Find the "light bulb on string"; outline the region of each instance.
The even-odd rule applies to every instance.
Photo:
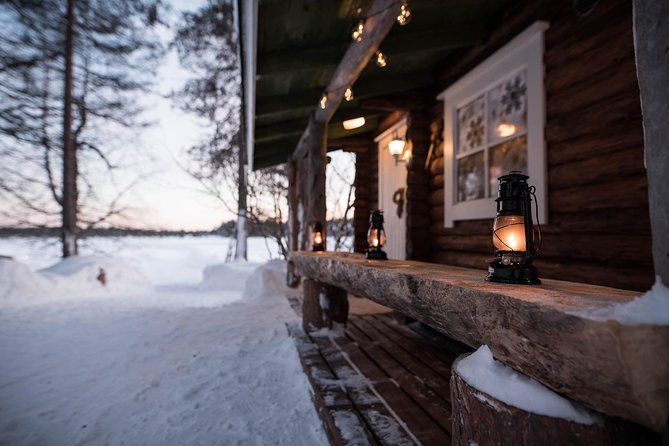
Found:
[[[347,102],[349,102],[353,100],[354,98],[354,96],[351,86],[347,87],[344,93],[344,97]]]
[[[376,51],[375,56],[375,61],[376,65],[382,68],[383,68],[387,66],[387,59],[385,55],[385,54],[380,51]]]
[[[397,18],[397,22],[402,26],[408,24],[411,19],[412,13],[408,5],[408,2],[405,1],[401,3],[400,12]]]
[[[364,20],[360,19],[357,23],[354,28],[351,35],[353,40],[357,42],[359,42],[362,40],[364,28]]]
[[[327,104],[327,95],[325,94],[323,94],[319,102],[320,108],[324,110],[326,108]]]

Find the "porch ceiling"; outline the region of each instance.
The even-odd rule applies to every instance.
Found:
[[[264,0],[259,3],[258,17],[254,163],[256,169],[283,163],[293,151],[307,123],[310,112],[315,110],[319,98],[352,41],[350,34],[356,19],[364,17],[372,0]],[[374,131],[381,116],[380,112],[360,109],[361,99],[368,99],[429,86],[434,83],[434,67],[456,51],[473,45],[485,39],[488,30],[500,13],[519,0],[420,0],[409,3],[413,13],[411,22],[406,26],[395,26],[379,48],[387,55],[388,65],[382,69],[371,62],[363,71],[353,88],[355,101],[344,102],[330,124],[330,139]],[[368,122],[363,128],[345,132],[341,125],[342,120],[364,115]]]

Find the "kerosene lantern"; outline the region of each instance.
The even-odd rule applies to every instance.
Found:
[[[323,235],[323,226],[321,222],[317,221],[314,225],[311,238],[312,242],[312,251],[325,251],[325,239]]]
[[[487,281],[517,284],[539,284],[538,273],[532,262],[537,251],[535,249],[531,207],[533,195],[536,204],[535,188],[527,183],[529,177],[518,171],[512,171],[508,175],[500,176],[499,181],[497,204],[497,214],[493,224],[492,239],[495,250],[495,258],[489,263]]]
[[[384,220],[382,212],[383,211],[373,210],[370,216],[370,225],[367,236],[369,246],[368,247],[366,253],[366,259],[383,260],[387,260],[387,254],[382,249],[386,241],[386,235],[383,226]]]

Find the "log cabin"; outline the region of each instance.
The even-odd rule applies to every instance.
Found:
[[[337,421],[343,409],[359,423],[356,437],[370,444],[653,444],[666,429],[669,406],[669,330],[665,323],[628,325],[581,316],[629,301],[652,286],[656,275],[669,285],[667,238],[658,229],[667,225],[666,159],[658,156],[666,142],[649,146],[653,129],[666,137],[666,123],[649,125],[645,110],[652,105],[660,71],[667,69],[667,56],[655,47],[635,49],[634,22],[668,11],[659,1],[597,0],[501,0],[469,1],[447,0],[268,0],[240,2],[243,92],[246,150],[249,168],[256,169],[287,163],[289,180],[291,267],[303,278],[303,301],[295,304],[304,315],[304,328],[293,328],[325,424],[334,444],[355,444]],[[497,360],[607,418],[597,429],[559,422],[514,408],[503,411],[505,418],[488,410],[454,371],[454,357],[486,343]],[[534,224],[541,229],[541,245],[534,261],[542,285],[491,284],[484,280],[494,250],[492,237],[499,177],[512,171],[526,173],[532,186]],[[371,210],[384,210],[388,261],[367,260],[361,254],[310,252],[313,226],[325,222],[325,168],[329,150],[355,153],[355,253],[367,250]],[[327,375],[340,380],[338,365],[370,382],[371,405],[343,380],[337,394],[313,376]],[[363,296],[392,310],[393,321],[354,314],[354,296]],[[661,61],[650,67],[643,117],[640,85],[643,57]],[[323,340],[309,331],[338,323],[347,324],[346,333]],[[399,434],[390,442],[384,434],[377,413],[395,421]],[[644,35],[650,41],[667,31],[654,30]],[[402,389],[385,390],[389,378]],[[398,367],[410,371],[410,379],[397,372]],[[643,160],[657,160],[647,171]],[[430,346],[420,343],[431,336],[436,337]],[[652,113],[667,112],[666,102]],[[397,154],[390,146],[401,140]]]

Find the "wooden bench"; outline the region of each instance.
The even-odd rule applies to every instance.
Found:
[[[336,289],[363,296],[401,312],[432,327],[447,336],[475,348],[486,343],[497,359],[560,393],[608,415],[628,419],[658,431],[665,428],[669,412],[669,326],[625,325],[613,320],[595,320],[587,315],[615,304],[628,302],[639,293],[604,287],[545,279],[540,286],[517,286],[484,282],[485,271],[410,261],[369,261],[359,254],[324,252],[292,252],[290,258],[300,275],[329,287],[311,287],[316,290],[328,289],[328,308],[335,308],[345,294]],[[310,296],[305,292],[305,307],[308,299],[322,301],[323,295]],[[322,320],[304,321],[308,323],[322,324]]]

